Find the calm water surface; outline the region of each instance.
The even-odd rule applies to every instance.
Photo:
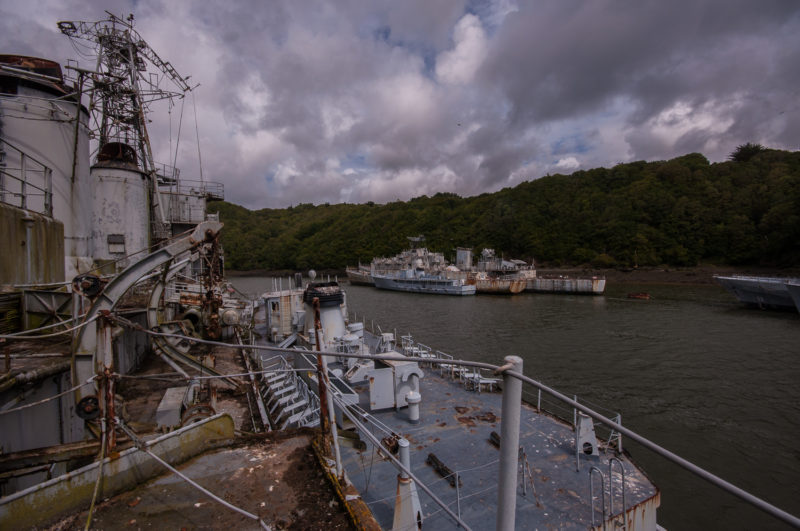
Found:
[[[449,297],[388,292],[344,283],[350,314],[402,334],[411,333],[420,342],[460,358],[498,363],[510,353],[523,357],[525,374],[569,395],[620,412],[625,425],[662,446],[796,516],[800,513],[800,314],[747,310],[717,286],[610,285],[602,297],[525,294],[510,296]],[[690,529],[782,529],[789,528],[631,442],[622,442],[663,492],[658,522],[669,530]],[[232,279],[237,288],[250,293],[264,292],[272,283],[264,278],[246,277]],[[647,291],[653,298],[648,301],[627,299],[627,292]]]

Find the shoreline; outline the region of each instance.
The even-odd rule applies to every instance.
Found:
[[[718,266],[704,265],[695,267],[679,268],[657,267],[646,267],[622,270],[616,269],[568,268],[545,268],[537,269],[537,275],[559,275],[575,277],[589,277],[593,276],[604,277],[609,284],[665,284],[708,285],[715,284],[714,276],[730,276],[734,275],[749,276],[782,277],[800,277],[800,271],[796,269],[790,269],[755,267]]]
[[[585,268],[577,267],[553,268],[545,267],[536,269],[539,276],[590,277],[594,276],[603,277],[611,284],[698,284],[703,285],[714,284],[713,275],[729,276],[734,275],[780,277],[800,277],[800,271],[796,268],[774,268],[702,265],[700,266],[683,268],[645,267],[626,270]],[[291,276],[296,272],[285,270],[268,270],[262,269],[247,271],[227,270],[226,275],[232,277],[282,277]],[[317,271],[318,278],[337,276],[340,280],[346,279],[346,271],[332,269]]]

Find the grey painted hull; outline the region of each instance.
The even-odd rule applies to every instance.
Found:
[[[534,278],[527,281],[526,291],[542,292],[547,293],[569,293],[595,295],[600,295],[604,293],[606,280],[599,278]]]
[[[796,310],[797,307],[787,288],[787,283],[800,284],[800,279],[792,278],[758,277],[734,276],[729,277],[715,276],[715,281],[735,296],[740,302],[763,309],[790,310]]]
[[[408,278],[399,278],[375,275],[373,279],[376,287],[380,289],[418,293],[449,295],[474,295],[476,292],[476,286],[463,284],[461,281],[434,277]]]
[[[800,281],[795,281],[791,282],[787,282],[786,287],[789,294],[792,298],[798,312],[800,312]]]
[[[355,285],[366,285],[373,286],[374,284],[373,280],[369,272],[361,270],[357,270],[352,268],[347,268],[346,271],[349,283]]]

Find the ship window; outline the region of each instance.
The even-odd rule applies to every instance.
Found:
[[[12,77],[8,76],[0,76],[0,92],[4,94],[11,95],[16,95],[18,91],[18,80]]]
[[[112,254],[125,254],[125,236],[122,234],[110,234],[107,236],[108,252]]]

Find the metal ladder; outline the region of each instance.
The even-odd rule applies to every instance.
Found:
[[[625,531],[627,531],[627,508],[625,492],[625,474],[623,462],[615,457],[611,457],[608,463],[608,507],[606,507],[606,477],[600,468],[592,466],[589,471],[591,522],[592,528],[596,527],[595,520],[596,506],[594,488],[594,474],[599,475],[601,484],[601,499],[602,529],[606,531],[610,522],[615,530],[621,528]],[[617,515],[615,515],[614,502],[614,483],[613,479],[614,467],[614,463],[618,464],[619,471],[621,479],[620,484],[622,503],[622,511]]]

